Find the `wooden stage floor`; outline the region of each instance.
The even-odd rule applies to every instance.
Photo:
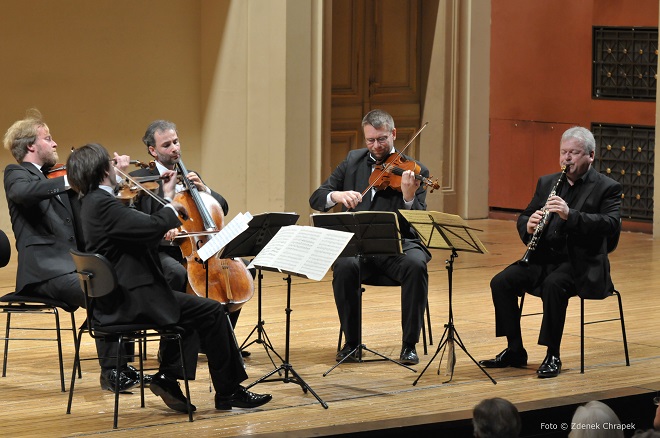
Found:
[[[297,383],[267,382],[253,386],[253,391],[273,393],[273,401],[257,410],[215,411],[205,360],[201,355],[197,381],[191,382],[192,400],[197,407],[193,422],[169,409],[147,389],[145,410],[139,407],[139,392],[120,397],[119,431],[112,431],[113,394],[99,390],[99,369],[95,362],[83,363],[83,378],[76,385],[72,415],[65,415],[68,394],[59,391],[56,353],[54,343],[15,341],[10,345],[7,377],[0,379],[3,400],[0,421],[3,436],[149,436],[326,436],[344,434],[395,434],[407,427],[422,428],[470,420],[472,407],[484,398],[499,396],[514,402],[522,413],[602,399],[639,395],[649,402],[647,423],[635,428],[650,428],[654,411],[651,400],[660,388],[660,344],[653,325],[659,320],[660,298],[656,292],[660,287],[660,243],[647,234],[623,233],[618,249],[611,255],[613,279],[623,298],[632,366],[625,366],[620,327],[617,322],[586,326],[586,373],[580,374],[580,353],[579,300],[570,300],[562,350],[563,372],[555,379],[537,379],[535,371],[546,353],[536,342],[541,317],[533,316],[523,319],[523,334],[530,361],[527,369],[488,370],[498,384],[493,384],[462,350],[456,349],[457,362],[452,382],[446,383],[446,358],[439,367],[439,354],[416,385],[412,384],[436,350],[448,318],[448,274],[445,261],[450,252],[436,250],[429,266],[433,344],[424,356],[421,341],[417,348],[421,361],[414,372],[388,362],[344,363],[324,378],[323,374],[334,364],[338,327],[329,274],[320,282],[298,278],[292,280],[290,365],[329,407],[325,410],[312,394],[303,392]],[[506,341],[494,337],[494,317],[489,285],[491,277],[525,252],[511,221],[489,219],[470,221],[489,252],[485,254],[459,253],[454,263],[453,280],[454,326],[467,349],[476,360],[492,357],[503,349]],[[399,287],[369,287],[364,295],[363,340],[368,347],[390,357],[397,357],[400,349],[400,308]],[[265,330],[277,353],[285,357],[286,283],[281,274],[264,272],[262,314]],[[250,383],[274,369],[262,344],[252,344],[248,350],[253,354],[245,361]],[[257,322],[257,295],[245,305],[235,333],[241,344]],[[586,319],[601,319],[616,315],[616,299],[586,302]],[[1,292],[10,291],[14,284],[15,256],[9,266],[0,271]],[[51,316],[14,316],[13,324],[25,326],[25,321],[46,327],[52,324]],[[68,390],[73,354],[72,337],[64,336],[65,371]],[[542,416],[525,425],[525,430],[542,434],[556,418],[544,420]],[[525,306],[530,311],[540,308],[540,299],[530,297]],[[83,352],[95,352],[90,338],[84,337]],[[148,364],[156,367],[155,348],[150,348]],[[77,311],[78,322],[83,320],[83,311]],[[622,415],[623,424],[633,421]],[[570,422],[569,413],[561,421]]]

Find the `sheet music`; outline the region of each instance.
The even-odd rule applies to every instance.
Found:
[[[322,280],[325,275],[351,238],[353,233],[344,232],[306,226],[291,225],[291,226],[282,227],[266,246],[252,261],[248,267],[269,268],[282,272],[291,273],[304,276],[318,281]]]
[[[244,213],[239,213],[212,238],[197,251],[198,254],[203,261],[207,261],[211,257],[222,249],[233,239],[248,228],[248,222],[252,219],[252,215],[248,212]]]
[[[459,216],[451,214],[434,211],[414,210],[400,210],[400,212],[419,234],[422,241],[428,248],[447,249],[453,249],[474,252],[484,253],[488,252],[480,240],[470,232],[470,230],[481,231],[469,226],[466,221]]]

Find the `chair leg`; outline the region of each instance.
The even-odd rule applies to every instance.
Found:
[[[584,375],[584,328],[585,324],[584,317],[584,299],[580,297],[580,319],[581,323],[580,326],[581,329],[580,334],[580,346],[581,360],[581,364],[580,373]]]
[[[144,386],[144,358],[143,343],[146,350],[146,338],[141,338],[138,340],[139,366],[140,385],[141,405],[142,409],[145,407]],[[142,333],[146,334],[146,331]]]
[[[59,368],[60,372],[61,390],[62,392],[66,392],[64,378],[63,356],[62,352],[61,329],[59,315],[59,310],[55,307],[53,307],[52,310],[55,317],[56,333],[56,337],[58,350]]]
[[[72,329],[71,329],[73,336],[74,348],[78,347],[77,346],[77,338],[76,333],[77,329],[75,319],[75,314],[74,312],[70,312],[71,321]],[[78,378],[82,378],[82,376],[80,364],[78,364]]]
[[[84,330],[81,328],[75,341],[75,348],[74,361],[69,392],[69,396],[67,408],[66,414],[70,414],[71,412],[72,402],[74,390],[76,376],[76,372],[80,373],[80,349],[81,341]]]
[[[427,342],[425,326],[424,322],[423,321],[421,332],[422,330],[422,335],[424,351],[424,355],[426,355],[428,354],[427,347]]]
[[[121,368],[120,367],[121,360],[123,357],[124,342],[124,338],[121,334],[118,339],[117,348],[116,364],[115,383],[115,389],[114,393],[115,398],[114,403],[114,410],[113,429],[117,429],[118,425],[118,416],[119,400],[120,372]]]
[[[8,346],[9,340],[10,326],[11,312],[9,311],[5,314],[7,315],[6,322],[6,329],[5,336],[4,351],[3,364],[2,377],[6,377],[6,373],[8,354]]]
[[[625,327],[624,317],[622,305],[622,301],[621,296],[619,292],[615,290],[613,293],[617,296],[619,308],[620,318],[624,348],[625,357],[626,361],[626,366],[630,366],[629,353],[628,349],[626,332]]]
[[[186,370],[185,357],[183,353],[183,341],[181,335],[177,333],[176,338],[178,342],[181,361],[182,371],[187,402],[187,406],[189,418],[189,422],[193,422],[193,413],[191,403],[189,385],[187,374]]]
[[[429,339],[429,345],[433,345],[432,330],[431,320],[430,313],[430,309],[429,304],[427,299],[426,307],[426,311],[427,323]]]

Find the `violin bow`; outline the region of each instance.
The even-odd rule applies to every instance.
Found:
[[[159,196],[155,194],[146,188],[140,183],[136,180],[116,167],[115,166],[115,171],[117,172],[128,181],[136,185],[135,186],[142,190],[162,205],[164,206],[168,204],[168,202]],[[184,220],[192,220],[192,218],[181,218]],[[179,215],[177,211],[177,215]]]
[[[386,172],[390,170],[390,168],[394,166],[392,163],[388,163],[388,165],[383,168],[378,176],[374,180],[361,194],[362,198],[370,190],[373,188],[373,187],[380,179],[384,174]],[[425,122],[423,126],[418,130],[402,149],[402,150],[398,152],[393,162],[400,158],[403,153],[407,148],[418,136],[425,128],[429,122]]]

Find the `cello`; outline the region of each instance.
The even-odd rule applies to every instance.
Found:
[[[192,220],[188,221],[181,226],[182,232],[178,237],[183,239],[180,246],[187,270],[189,284],[194,294],[216,300],[226,305],[229,312],[236,311],[253,296],[254,289],[253,279],[242,260],[236,259],[221,259],[216,255],[203,262],[196,252],[206,243],[224,226],[224,216],[221,206],[212,196],[204,192],[200,192],[194,184],[187,177],[188,171],[180,159],[177,164],[185,189],[175,195],[174,200],[185,206]]]

